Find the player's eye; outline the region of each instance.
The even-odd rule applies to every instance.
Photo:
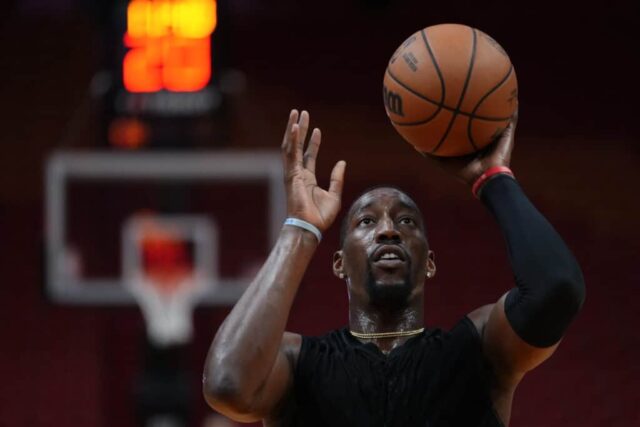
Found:
[[[358,225],[370,225],[374,223],[374,219],[371,217],[364,217],[359,220]]]
[[[415,225],[415,221],[410,217],[403,217],[399,220],[400,224],[409,225]]]

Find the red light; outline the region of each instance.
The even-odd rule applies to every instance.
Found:
[[[144,272],[147,277],[153,281],[154,285],[162,292],[170,293],[176,290],[185,283],[182,281],[192,276],[194,267],[190,259],[188,247],[186,242],[178,238],[168,230],[164,230],[151,223],[141,242]]]
[[[149,139],[149,129],[145,123],[135,118],[117,118],[110,123],[108,131],[108,139],[111,144],[120,148],[131,149],[135,149],[139,148],[147,143]]]

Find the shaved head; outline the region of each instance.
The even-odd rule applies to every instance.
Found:
[[[348,232],[350,222],[353,215],[359,210],[365,207],[368,203],[362,203],[363,200],[368,199],[375,195],[376,192],[390,190],[398,193],[403,203],[407,205],[407,207],[418,212],[419,216],[423,219],[423,216],[421,211],[413,199],[404,191],[392,185],[378,185],[367,189],[363,192],[354,200],[342,221],[340,228],[339,242],[341,249],[344,245],[344,242]],[[423,229],[426,238],[426,229],[423,221]]]

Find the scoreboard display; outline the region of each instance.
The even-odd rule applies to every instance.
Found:
[[[220,117],[223,104],[223,96],[217,85],[220,75],[220,58],[214,57],[222,42],[219,36],[220,18],[217,0],[122,0],[114,10],[112,25],[115,56],[110,58],[114,85],[106,101],[105,138],[111,148],[133,150],[145,148],[182,148],[192,146],[206,146],[213,141],[216,146],[224,145],[224,120]]]
[[[127,28],[124,37],[124,45],[128,48],[122,64],[123,83],[128,92],[154,92],[165,90],[176,92],[192,92],[202,90],[209,84],[211,77],[211,38],[217,26],[217,5],[215,0],[132,0],[127,7]]]

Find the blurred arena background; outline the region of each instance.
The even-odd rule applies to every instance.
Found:
[[[426,291],[427,325],[449,327],[466,312],[497,299],[512,283],[503,242],[489,215],[464,187],[426,164],[394,131],[383,112],[381,83],[385,65],[396,46],[416,29],[443,22],[460,22],[488,32],[509,52],[519,79],[520,115],[513,169],[530,197],[563,235],[581,263],[588,287],[586,305],[555,356],[523,380],[515,397],[511,426],[640,426],[640,333],[637,328],[640,296],[640,204],[637,187],[640,180],[637,116],[638,47],[632,36],[637,26],[637,4],[629,0],[612,0],[592,6],[576,1],[561,2],[344,0],[340,1],[174,0],[193,24],[168,35],[166,25],[127,24],[127,17],[144,16],[152,0],[8,0],[0,15],[0,142],[0,426],[235,426],[210,412],[200,394],[200,375],[208,345],[233,301],[264,258],[284,208],[278,184],[278,150],[289,109],[309,109],[313,125],[324,131],[318,177],[327,184],[330,168],[339,158],[347,161],[345,205],[367,186],[385,182],[407,189],[423,207],[439,273]],[[319,334],[346,323],[347,303],[344,287],[331,273],[329,260],[338,243],[337,225],[324,239],[306,275],[290,317],[289,329],[304,334]],[[170,291],[179,277],[202,276],[201,302],[193,312],[193,327],[177,321],[148,334],[148,325],[165,325],[147,309],[144,318],[126,278],[144,274]],[[141,66],[156,77],[140,79],[135,49],[157,49],[157,63]],[[210,15],[188,15],[195,10],[208,10]],[[182,318],[192,318],[186,303]],[[173,56],[173,45],[183,48]]]

